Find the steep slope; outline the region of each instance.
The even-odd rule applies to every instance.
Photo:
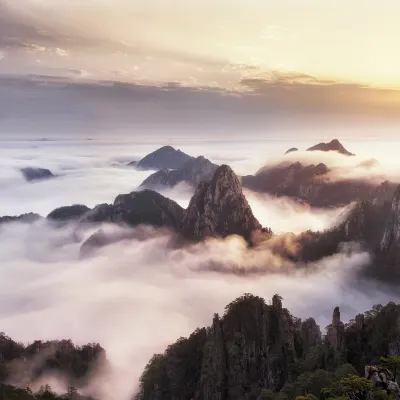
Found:
[[[142,159],[138,162],[133,162],[127,165],[132,165],[139,169],[144,170],[175,169],[179,168],[193,157],[186,154],[180,150],[176,150],[176,149],[170,146],[164,146],[149,154]]]
[[[351,211],[340,225],[324,232],[305,232],[297,237],[299,248],[294,261],[314,261],[334,254],[340,251],[341,243],[356,242],[362,245],[371,254],[373,259],[366,271],[377,278],[394,282],[400,279],[400,271],[399,266],[400,248],[397,234],[400,218],[398,210],[400,188],[393,196],[391,201],[386,201],[391,192],[386,190],[387,185],[383,184],[371,191],[369,199],[356,203]]]
[[[243,236],[246,240],[250,240],[253,232],[261,229],[261,225],[254,216],[250,207],[243,193],[238,179],[230,167],[226,165],[222,165],[216,171],[210,182],[202,182],[198,187],[188,206],[183,218],[182,229],[184,236],[198,240],[211,236],[219,236],[224,237],[228,235],[235,234]]]
[[[333,151],[348,156],[353,156],[354,154],[345,149],[343,145],[336,139],[333,139],[331,142],[327,143],[320,143],[307,149],[307,151],[322,151],[326,152]]]
[[[199,157],[190,159],[181,167],[175,170],[161,170],[151,175],[142,182],[141,187],[152,188],[157,188],[165,186],[172,187],[181,182],[185,182],[193,187],[197,187],[201,182],[210,180],[217,169],[219,167],[212,163],[207,159],[200,155]]]

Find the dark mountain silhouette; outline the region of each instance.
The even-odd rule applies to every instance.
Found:
[[[293,152],[299,151],[299,149],[294,147],[292,148],[291,148],[285,152],[285,155]]]
[[[332,151],[345,155],[350,156],[354,156],[354,154],[345,149],[345,148],[337,139],[333,139],[331,142],[325,143],[320,143],[311,147],[306,150],[309,151],[320,151],[327,152]],[[285,155],[299,150],[298,148],[294,147],[286,151]]]
[[[31,213],[26,213],[28,214],[24,214],[17,216],[6,216],[0,217],[0,224],[12,222],[18,222],[31,223],[36,221],[42,218],[39,214]]]
[[[218,167],[203,156],[189,159],[186,163],[176,170],[171,170],[163,169],[151,175],[142,182],[141,187],[152,188],[172,187],[181,182],[184,182],[193,187],[197,187],[202,181],[207,181],[211,179]]]
[[[371,194],[369,200],[359,201],[354,207],[343,223],[338,226],[323,232],[305,232],[297,237],[300,249],[295,258],[296,261],[314,261],[338,253],[343,243],[359,242],[373,256],[373,260],[366,270],[370,274],[377,278],[393,282],[400,281],[400,242],[399,238],[400,214],[399,202],[400,196],[400,185],[392,196],[390,201],[386,197],[382,197],[386,184],[377,187]]]
[[[286,196],[302,200],[315,207],[337,207],[349,204],[355,201],[360,201],[369,199],[372,191],[377,190],[376,186],[373,182],[366,180],[345,179],[331,181],[328,175],[330,171],[326,165],[322,163],[315,165],[313,164],[305,166],[299,162],[291,164],[284,163],[271,167],[265,167],[261,169],[254,175],[246,176],[242,177],[242,185],[247,188],[257,192],[266,193],[277,196]],[[398,184],[387,182],[382,182],[381,197],[387,200],[391,198]]]
[[[84,205],[74,204],[76,205],[59,207],[48,214],[47,219],[57,221],[67,221],[80,218],[91,209]]]
[[[42,180],[53,178],[56,176],[49,169],[39,168],[28,167],[26,168],[21,169],[21,171],[26,181],[31,182],[31,181]]]
[[[170,146],[164,146],[149,154],[142,159],[138,162],[134,161],[128,164],[128,165],[136,167],[137,169],[146,170],[178,169],[184,165],[188,161],[193,158],[186,154],[179,149],[177,150]]]
[[[332,151],[337,152],[341,154],[349,156],[353,156],[354,154],[345,149],[343,145],[336,139],[333,139],[331,142],[327,143],[320,143],[307,149],[307,151],[322,151],[327,152]]]

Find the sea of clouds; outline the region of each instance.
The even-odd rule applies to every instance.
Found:
[[[282,260],[267,250],[248,249],[242,239],[235,237],[220,240],[214,239],[184,248],[170,246],[171,233],[148,230],[145,234],[103,248],[86,259],[79,258],[80,245],[99,227],[84,228],[76,236],[76,225],[70,224],[58,229],[45,220],[31,225],[16,223],[3,225],[0,230],[0,329],[15,340],[27,343],[37,339],[55,339],[70,338],[76,343],[98,342],[105,348],[113,369],[112,388],[115,399],[128,400],[136,389],[143,368],[155,352],[161,352],[178,338],[189,334],[198,327],[210,324],[214,312],[222,313],[226,304],[247,291],[270,300],[276,292],[283,297],[285,306],[297,317],[315,317],[322,329],[329,324],[334,306],[340,306],[343,320],[347,320],[377,303],[398,302],[400,295],[374,282],[360,281],[357,273],[369,260],[369,255],[361,251],[343,252],[304,269]],[[127,161],[136,160],[160,146],[152,144],[86,141],[38,142],[2,142],[0,182],[0,215],[14,215],[29,212],[37,212],[44,216],[58,206],[80,203],[91,207],[99,203],[112,202],[117,195],[135,190],[152,171],[140,172],[126,166]],[[288,199],[278,199],[245,191],[255,215],[264,226],[269,226],[276,232],[301,232],[307,229],[320,230],[332,227],[345,215],[347,209],[319,210],[305,207]],[[185,143],[180,148],[192,155],[204,155],[217,164],[228,163],[240,175],[252,173],[284,152],[291,145],[272,142],[260,145],[244,143]],[[59,177],[47,181],[28,183],[23,180],[19,168],[29,166],[48,168]],[[186,208],[193,190],[185,185],[180,185],[162,192]],[[107,382],[99,382],[100,387],[107,393]],[[105,225],[103,229],[117,229]]]

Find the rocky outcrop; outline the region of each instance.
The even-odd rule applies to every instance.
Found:
[[[221,317],[215,313],[212,325],[207,331],[198,330],[187,339],[181,339],[175,344],[169,347],[165,354],[153,357],[148,366],[142,380],[141,390],[135,399],[156,400],[162,392],[167,398],[179,398],[202,400],[239,400],[256,398],[255,394],[265,388],[279,390],[289,378],[296,359],[294,344],[295,328],[289,312],[284,308],[278,295],[270,306],[261,298],[247,294],[227,305],[225,314]],[[187,356],[192,358],[189,369],[182,371],[181,366],[188,364]],[[181,377],[186,371],[186,379],[178,381],[177,377]],[[182,396],[183,389],[187,396]],[[181,395],[175,397],[174,392]]]
[[[333,151],[348,156],[353,156],[354,154],[345,149],[343,145],[336,139],[333,139],[331,142],[327,143],[320,143],[307,149],[307,151],[321,151],[326,152]]]
[[[48,169],[38,168],[29,167],[21,169],[21,171],[26,181],[30,182],[33,181],[50,179],[55,177],[55,175]]]
[[[334,310],[332,320],[332,324],[328,326],[327,331],[327,339],[329,344],[337,351],[342,351],[344,348],[344,344],[345,342],[344,337],[345,328],[343,323],[340,319],[340,311],[338,306]]]
[[[142,159],[138,162],[133,162],[127,165],[135,166],[137,169],[146,170],[176,169],[181,167],[188,161],[193,157],[186,154],[179,149],[177,150],[170,146],[164,146],[149,154]]]
[[[273,296],[272,305],[267,305],[262,298],[246,293],[228,305],[223,316],[215,314],[211,326],[206,329],[206,337],[203,329],[198,329],[189,338],[182,338],[167,348],[165,353],[155,355],[148,364],[141,378],[141,386],[135,400],[182,399],[209,400],[249,400],[269,398],[276,399],[293,399],[300,395],[304,395],[313,389],[313,379],[317,384],[313,395],[317,395],[323,387],[337,387],[335,377],[348,377],[364,370],[366,360],[373,363],[379,362],[382,354],[388,354],[392,338],[400,334],[400,328],[396,322],[400,315],[400,306],[390,302],[387,306],[377,305],[371,310],[365,313],[365,318],[358,317],[346,326],[341,322],[339,308],[334,309],[332,324],[328,328],[327,339],[321,342],[321,332],[313,319],[307,319],[303,323],[282,306],[282,299],[277,295]],[[261,393],[270,395],[264,397]]]
[[[295,362],[294,337],[294,325],[287,311],[282,308],[282,304],[278,296],[272,306],[266,305],[263,299],[249,295],[246,295],[227,306],[227,313],[221,318],[215,316],[203,358],[202,371],[202,377],[196,399],[212,400],[217,398],[235,400],[250,398],[256,381],[260,388],[280,389],[289,378],[291,365]]]
[[[151,175],[146,179],[145,179],[141,185],[142,187],[151,188],[173,187],[179,183],[184,182],[195,188],[203,181],[208,181],[211,179],[218,167],[202,156],[190,159],[181,167],[175,170],[161,170]]]
[[[315,318],[309,318],[302,323],[300,329],[300,335],[302,342],[303,354],[307,354],[315,347],[322,343],[322,339],[320,327],[316,323]]]
[[[218,168],[210,182],[204,182],[200,184],[191,200],[187,209],[185,212],[182,224],[182,231],[185,236],[197,240],[212,236],[218,236],[223,237],[234,234],[243,236],[246,240],[250,240],[253,232],[261,229],[261,225],[254,216],[250,207],[242,191],[239,180],[230,167],[224,164]]]

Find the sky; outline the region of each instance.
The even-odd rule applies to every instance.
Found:
[[[148,0],[84,0],[0,0],[0,136],[45,131],[62,133],[115,129],[126,132],[131,127],[195,129],[204,123],[206,129],[251,129],[256,132],[274,126],[303,128],[335,119],[329,124],[378,125],[399,124],[400,96],[400,55],[396,47],[400,29],[397,18],[400,12],[400,3],[393,0],[320,1],[316,0],[250,0],[246,1]]]

